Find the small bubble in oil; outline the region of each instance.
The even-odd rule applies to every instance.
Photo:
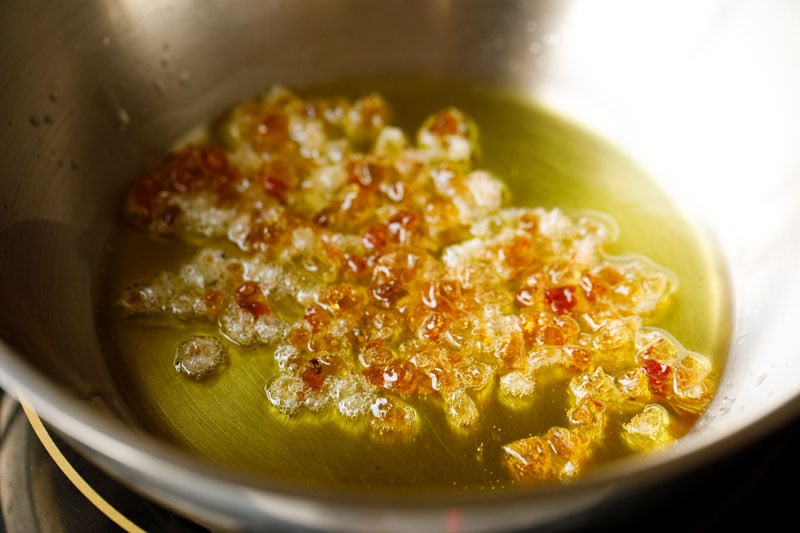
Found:
[[[482,441],[478,446],[476,450],[476,458],[479,462],[483,461],[484,457],[484,453],[485,445]]]

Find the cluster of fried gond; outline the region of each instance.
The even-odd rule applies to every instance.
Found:
[[[130,222],[153,236],[181,238],[198,246],[196,256],[179,268],[128,288],[118,302],[130,316],[155,315],[209,321],[217,325],[220,335],[189,338],[177,349],[175,368],[198,380],[216,372],[226,360],[225,345],[262,346],[275,360],[276,375],[264,388],[270,404],[286,414],[323,413],[364,420],[378,434],[409,436],[421,429],[415,402],[425,397],[440,404],[454,430],[470,431],[482,423],[483,406],[498,400],[515,409],[537,409],[533,399],[543,380],[560,380],[568,390],[562,426],[510,443],[499,450],[513,477],[525,482],[571,479],[582,471],[598,445],[612,435],[640,452],[675,440],[669,413],[700,412],[710,400],[709,360],[686,350],[665,331],[644,325],[644,320],[662,307],[676,284],[670,273],[638,257],[609,257],[601,249],[614,235],[607,218],[591,216],[569,218],[560,210],[509,207],[506,186],[489,172],[475,168],[477,144],[476,128],[459,109],[445,108],[425,120],[413,141],[390,123],[387,104],[379,94],[352,101],[342,98],[304,98],[278,87],[261,98],[235,107],[216,133],[217,142],[203,141],[181,147],[135,184],[127,196],[125,212]]]

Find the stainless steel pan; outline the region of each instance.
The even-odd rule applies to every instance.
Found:
[[[732,452],[800,415],[800,338],[797,326],[800,286],[800,74],[800,7],[790,2],[647,2],[420,0],[193,1],[111,0],[36,3],[11,0],[3,4],[0,43],[0,162],[0,386],[37,411],[44,420],[99,465],[132,488],[201,523],[220,529],[260,529],[288,524],[347,531],[497,531],[551,524],[608,499],[628,497],[635,489],[663,482]],[[613,142],[645,169],[707,233],[723,258],[733,313],[730,352],[716,400],[691,434],[668,451],[628,461],[566,487],[436,500],[365,498],[293,489],[203,463],[145,434],[131,423],[99,349],[93,316],[93,278],[121,196],[132,179],[187,129],[274,82],[297,84],[392,72],[445,74],[506,85],[518,90]]]

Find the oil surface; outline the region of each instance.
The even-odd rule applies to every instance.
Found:
[[[376,436],[336,419],[288,418],[270,407],[262,388],[276,373],[274,361],[261,350],[233,347],[227,369],[209,381],[193,382],[175,371],[173,361],[176,345],[188,334],[204,333],[195,325],[157,323],[123,318],[112,302],[124,286],[180,264],[191,256],[193,248],[177,241],[155,242],[121,224],[112,241],[104,276],[100,281],[104,302],[99,311],[100,334],[110,369],[121,391],[145,429],[204,458],[257,475],[302,486],[388,490],[424,489],[460,492],[503,488],[512,484],[497,452],[504,443],[541,433],[554,424],[563,424],[564,412],[557,406],[563,393],[544,389],[537,391],[533,409],[517,411],[492,400],[480,429],[466,433],[454,431],[434,404],[417,406],[425,429],[413,439],[399,440]],[[618,150],[602,140],[525,99],[496,89],[438,79],[370,79],[295,90],[300,94],[360,96],[376,90],[392,105],[394,122],[412,134],[426,116],[446,106],[455,105],[474,119],[479,127],[481,155],[478,165],[508,182],[514,205],[560,207],[568,213],[587,209],[611,214],[620,227],[620,237],[607,251],[612,254],[640,254],[673,271],[681,281],[667,314],[653,324],[671,332],[688,349],[708,356],[719,373],[728,341],[730,319],[726,289],[712,244],[705,241],[663,191]],[[596,456],[602,461],[621,458],[631,453],[622,443],[613,441]]]

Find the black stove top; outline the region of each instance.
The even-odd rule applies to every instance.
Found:
[[[627,501],[604,505],[581,514],[546,530],[568,533],[589,531],[726,532],[756,525],[760,530],[792,531],[798,509],[797,475],[800,471],[800,421],[777,431],[741,452],[667,485],[648,490]],[[137,527],[145,531],[185,533],[206,532],[205,528],[172,513],[128,490],[111,479],[50,433],[51,443],[41,440],[18,403],[4,394],[0,411],[0,499],[2,506],[0,533],[24,533],[57,531],[106,532],[135,531]],[[46,447],[53,445],[62,456],[54,458]],[[82,491],[75,485],[79,475],[86,483]],[[75,471],[67,475],[62,469],[64,462]]]

